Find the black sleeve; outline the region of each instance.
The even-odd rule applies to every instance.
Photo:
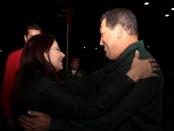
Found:
[[[133,115],[138,111],[143,108],[145,110],[144,108],[148,108],[152,110],[150,107],[153,107],[154,111],[149,112],[148,116],[150,117],[154,117],[155,115],[156,122],[159,122],[160,118],[159,119],[161,112],[160,113],[161,109],[160,103],[162,103],[161,97],[162,95],[162,86],[158,86],[161,84],[162,85],[159,79],[157,78],[149,78],[145,80],[142,80],[136,84],[136,85],[126,97],[116,105],[108,112],[104,115],[102,116],[97,118],[97,122],[95,121],[94,120],[94,124],[98,126],[99,130],[101,128],[103,124],[108,125],[106,124],[111,125],[109,124],[113,123],[114,128],[118,127],[120,124]],[[89,124],[93,124],[93,121],[92,123]],[[146,105],[145,107],[143,106]]]
[[[99,87],[97,92],[87,95],[89,96],[81,97],[77,97],[68,93],[64,92],[63,90],[59,90],[59,88],[56,88],[56,84],[50,83],[47,82],[46,85],[44,80],[40,86],[43,86],[48,85],[50,86],[43,91],[42,92],[41,103],[52,111],[66,115],[69,117],[76,118],[91,119],[95,118],[103,113],[104,113],[117,103],[121,99],[131,90],[132,84],[127,76],[119,73],[112,73],[104,80],[103,85]]]
[[[49,129],[49,130],[53,131],[52,130],[56,131],[57,130],[67,130],[71,129],[71,131],[74,127],[75,128],[70,121],[70,119],[53,119],[52,117],[51,123]]]

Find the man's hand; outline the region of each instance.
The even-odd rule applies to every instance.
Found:
[[[29,131],[27,130],[36,131],[45,131],[49,130],[50,125],[51,121],[51,117],[48,115],[40,112],[34,111],[28,111],[28,115],[30,116],[27,116],[21,115],[19,119],[20,123],[25,129],[25,130]]]

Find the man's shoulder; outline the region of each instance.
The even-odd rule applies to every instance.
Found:
[[[151,77],[144,79],[140,80],[136,85],[138,88],[140,88],[138,87],[144,88],[148,90],[148,89],[153,90],[162,90],[163,88],[164,82],[163,75],[159,74],[159,76],[157,77]]]
[[[24,49],[19,49],[17,50],[16,50],[10,53],[8,57],[8,59],[12,58],[16,56],[21,55],[21,54],[23,50]]]
[[[6,60],[6,64],[8,65],[12,65],[10,64],[13,63],[13,66],[15,62],[18,67],[18,63],[19,64],[22,53],[23,49],[19,49],[19,50],[14,51],[9,54]]]

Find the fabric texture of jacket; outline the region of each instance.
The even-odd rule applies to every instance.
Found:
[[[34,76],[28,79],[21,91],[20,101],[18,102],[18,106],[15,106],[14,111],[17,117],[22,114],[26,114],[27,110],[34,110],[43,112],[48,114],[52,116],[52,118],[58,118],[63,120],[70,119],[76,120],[77,119],[84,119],[88,120],[95,119],[104,113],[111,109],[111,107],[130,92],[134,83],[130,81],[129,77],[121,73],[116,72],[112,72],[106,75],[107,72],[99,71],[94,73],[88,77],[82,80],[77,81],[77,80],[58,81],[48,78],[43,77],[45,76]],[[112,82],[108,82],[113,78]],[[69,129],[69,125],[65,127]],[[123,80],[123,83],[118,82]]]

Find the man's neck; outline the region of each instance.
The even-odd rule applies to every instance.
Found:
[[[128,35],[124,37],[127,37],[123,39],[122,38],[122,42],[123,48],[121,49],[123,49],[121,53],[125,51],[129,46],[137,42],[138,40],[138,36],[136,35]]]

